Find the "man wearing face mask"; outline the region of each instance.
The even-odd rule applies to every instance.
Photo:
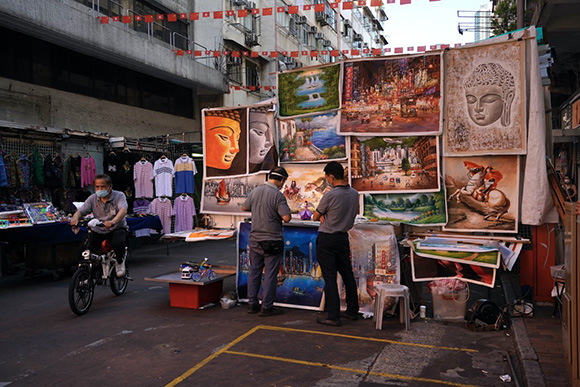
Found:
[[[99,220],[102,225],[94,226],[86,241],[81,247],[79,257],[86,248],[93,252],[98,250],[104,240],[110,240],[116,255],[116,273],[119,278],[125,275],[125,268],[126,240],[128,233],[128,227],[125,217],[127,213],[128,205],[124,193],[112,190],[112,181],[109,175],[101,174],[96,176],[94,181],[95,193],[88,197],[84,203],[73,216],[70,221],[71,226],[76,227],[82,217],[92,213],[95,219]]]
[[[316,245],[316,253],[325,283],[324,289],[327,317],[321,317],[316,320],[319,324],[334,326],[341,326],[340,301],[337,280],[337,272],[341,275],[345,288],[347,309],[342,317],[353,321],[357,320],[359,309],[357,287],[352,268],[348,230],[352,228],[358,211],[358,192],[349,185],[345,176],[343,166],[337,162],[330,162],[324,167],[325,178],[332,189],[324,194],[317,207],[312,219],[316,221],[320,220]]]
[[[282,314],[284,310],[273,308],[276,294],[277,278],[284,250],[284,246],[282,222],[288,223],[291,219],[291,211],[284,196],[280,191],[288,177],[287,171],[281,167],[275,167],[270,170],[267,183],[252,190],[243,204],[242,210],[252,212],[252,225],[249,239],[250,243],[250,268],[248,276],[248,294],[249,306],[248,313],[259,313],[259,316],[266,317]],[[264,267],[263,282],[263,296],[261,309],[258,299],[258,294]]]

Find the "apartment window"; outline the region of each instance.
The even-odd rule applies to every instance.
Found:
[[[21,33],[0,27],[0,44],[3,56],[0,62],[0,76],[19,81],[128,105],[189,118],[193,118],[193,93],[191,89],[134,71],[130,69],[73,51]]]
[[[259,70],[258,65],[253,62],[246,60],[246,85],[249,86],[258,86],[260,85],[259,76]]]
[[[229,80],[236,83],[241,84],[243,83],[242,58],[240,57],[232,57],[228,56],[226,59],[226,73]]]

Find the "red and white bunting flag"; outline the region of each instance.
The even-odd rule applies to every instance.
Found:
[[[229,56],[231,52],[227,50],[223,50],[225,51],[222,51],[222,55],[225,56]]]
[[[180,19],[186,19],[188,18],[188,14],[186,13],[180,13],[179,16]]]
[[[100,23],[103,24],[109,24],[110,19],[108,18],[110,17],[100,17],[99,20],[100,18]]]
[[[291,14],[298,14],[299,8],[298,6],[288,6],[288,13]]]
[[[391,52],[391,48],[385,48],[384,51],[386,53],[390,53]]]
[[[236,58],[240,57],[240,54],[242,54],[238,51],[232,51],[231,54],[232,57],[236,57]]]
[[[382,6],[382,0],[371,0],[371,6],[374,7],[378,7]]]
[[[193,50],[187,50],[186,52],[188,55],[192,55],[193,54]]]
[[[189,16],[190,20],[199,20],[199,12],[193,12],[189,14]]]
[[[329,51],[327,50],[322,50],[321,53],[321,55],[328,55],[329,53]]]
[[[299,57],[299,52],[297,51],[291,51],[290,53],[290,57],[297,58],[295,57]]]
[[[418,52],[425,52],[426,50],[426,46],[418,46],[417,49]]]
[[[216,19],[223,19],[223,11],[215,11],[213,14],[213,18]]]
[[[350,50],[342,50],[342,52],[344,55],[348,55],[350,52]]]
[[[305,50],[303,50],[302,52],[301,50],[301,55],[306,56],[308,56],[309,52]]]
[[[113,16],[112,19],[112,21],[117,22],[121,21],[120,20],[120,17],[118,16]]]
[[[411,0],[400,0],[400,4],[402,5],[411,4]]]
[[[182,56],[184,55],[184,51],[180,49],[176,50],[176,55],[178,56]]]
[[[272,86],[272,89],[275,90],[276,88],[276,86]]]
[[[281,51],[281,54],[284,56],[288,56],[288,51]]]
[[[154,16],[152,15],[145,15],[144,18],[144,20],[146,23],[150,23],[154,21]]]
[[[256,86],[249,86],[249,90],[254,91],[256,90]]]
[[[243,10],[238,10],[237,15],[238,13],[238,17],[247,17],[248,15],[248,10],[246,9],[241,9]]]
[[[260,9],[258,8],[255,8],[251,9],[251,14],[254,15],[259,15],[260,13]]]
[[[134,18],[135,21],[142,21],[142,16],[140,15],[135,15]]]
[[[386,0],[387,4],[395,4],[396,0],[387,0],[387,2]]]
[[[255,51],[253,51],[250,53],[250,57],[255,58],[259,57],[259,52]]]
[[[353,9],[354,3],[353,1],[348,1],[343,3],[343,7],[341,7],[345,10],[349,10]]]
[[[262,51],[261,54],[264,58],[265,57],[269,56],[269,52],[267,51]]]
[[[380,56],[382,52],[381,53],[381,49],[372,49],[372,54],[376,56]]]
[[[285,11],[285,7],[281,6],[283,7],[277,7],[277,12],[280,13],[284,13]]]
[[[178,21],[177,20],[177,14],[168,14],[167,17],[167,21],[172,22]]]
[[[268,91],[272,89],[271,88],[270,86],[264,86],[264,90]]]
[[[370,49],[366,48],[362,50],[363,55],[364,54],[368,54],[370,53]]]
[[[243,51],[242,54],[244,56],[249,56],[250,52],[248,51]]]
[[[356,49],[352,49],[354,50],[351,50],[351,54],[354,56],[359,56],[360,54],[360,50]]]
[[[207,56],[211,55],[212,51],[210,50],[205,50],[205,55]]]
[[[311,9],[311,5],[303,5],[303,10],[306,11],[310,11]]]
[[[194,52],[194,56],[200,56],[201,58],[202,54],[202,51],[200,50],[195,50]]]
[[[238,91],[242,89],[241,88],[240,86],[234,86],[234,89]]]
[[[262,12],[262,15],[265,16],[271,16],[273,13],[273,8],[269,7],[271,8],[264,8]]]
[[[276,51],[271,51],[270,53],[270,57],[273,58],[277,58],[278,56],[278,52]]]
[[[395,48],[394,52],[397,53],[403,53],[403,49],[402,47],[398,47],[396,48]]]
[[[330,6],[332,9],[338,9],[339,7],[339,3],[331,3]]]
[[[221,55],[221,51],[213,51],[213,57],[220,57]]]
[[[409,52],[414,51],[414,47],[407,47],[407,51]]]
[[[310,52],[310,57],[318,57],[318,51],[313,50],[311,51]]]
[[[202,17],[205,18],[209,18],[210,16],[210,12],[202,12]]]
[[[231,17],[235,16],[235,11],[233,10],[226,10],[226,16]]]
[[[339,50],[331,50],[330,52],[330,56],[334,57],[338,57],[340,54]]]
[[[366,6],[366,0],[359,0],[358,3],[358,5],[359,7]]]
[[[460,43],[456,43],[455,45],[454,43],[454,47],[460,47],[463,45]]]
[[[450,45],[448,44],[442,44],[441,47],[442,49],[446,49],[450,47]]]
[[[164,21],[164,15],[162,14],[157,14],[156,16],[156,20],[162,21],[163,19]]]
[[[430,49],[433,50],[437,49],[437,45],[430,45]]]
[[[315,4],[315,12],[324,12],[325,8],[325,4]]]
[[[122,23],[126,23],[125,24],[131,23],[132,19],[132,17],[130,16],[122,16]]]

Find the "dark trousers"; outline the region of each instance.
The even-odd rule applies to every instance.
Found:
[[[347,233],[340,233],[328,234],[319,232],[317,238],[316,253],[318,262],[320,266],[325,283],[324,289],[325,297],[325,308],[328,314],[328,319],[332,320],[336,320],[340,318],[340,301],[337,283],[337,271],[341,276],[346,289],[346,299],[347,307],[346,312],[349,314],[357,314],[359,310],[357,287],[351,264],[349,239]]]
[[[265,254],[259,243],[250,238],[250,267],[248,275],[248,298],[249,304],[255,305],[259,305],[258,295],[261,284],[263,270],[264,270],[263,279],[263,286],[262,309],[268,309],[272,308],[276,297],[277,279],[279,272],[283,252],[276,255],[269,255]]]
[[[94,253],[98,251],[105,240],[110,240],[113,249],[115,253],[117,262],[122,263],[125,257],[125,250],[128,231],[122,227],[111,232],[104,234],[97,233],[92,231],[87,234],[85,241],[82,245],[79,252],[79,257],[82,257],[82,252],[87,249]]]

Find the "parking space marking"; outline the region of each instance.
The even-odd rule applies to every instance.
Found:
[[[231,348],[259,330],[263,330],[304,333],[345,338],[351,339],[419,347],[424,348],[469,352],[478,352],[477,350],[465,348],[448,347],[402,342],[392,340],[358,336],[348,335],[336,333],[289,328],[263,325],[258,325],[240,336],[222,348],[206,358],[165,386],[172,387],[177,385],[182,382],[205,365],[222,354],[227,354],[243,356],[266,359],[304,365],[323,367],[350,372],[360,373],[397,379],[440,384],[461,387],[476,387],[472,385],[422,378],[354,369],[327,364],[307,361],[256,354],[234,351],[230,351]]]

